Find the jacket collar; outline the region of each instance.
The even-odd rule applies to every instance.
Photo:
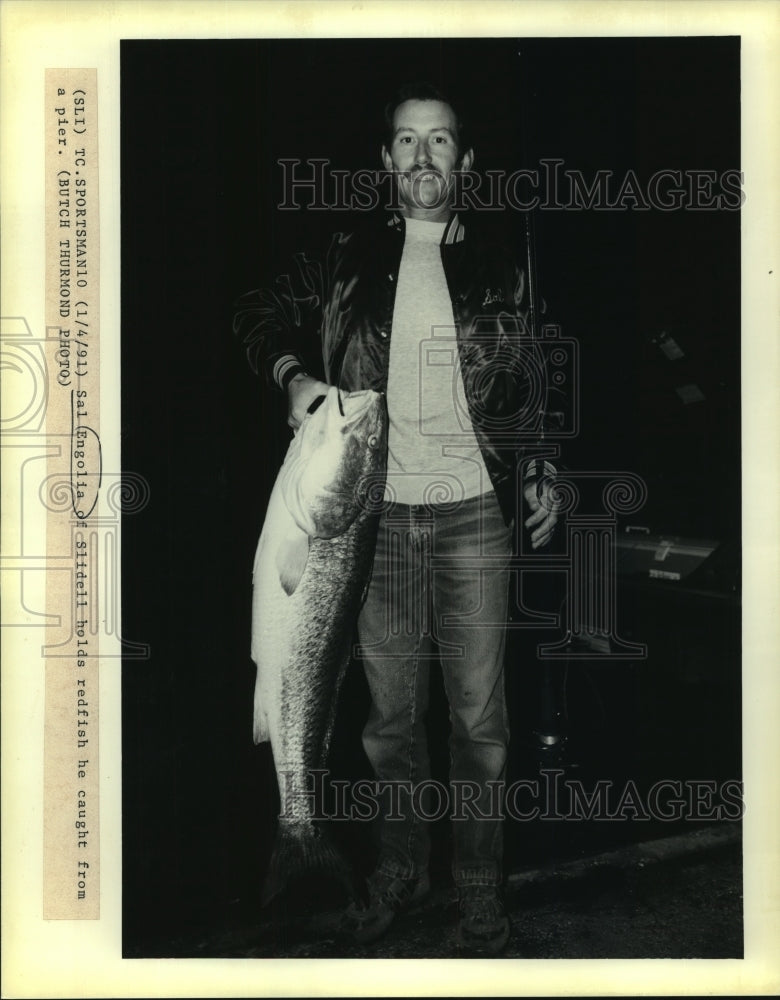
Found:
[[[442,245],[455,243],[463,241],[465,234],[465,230],[456,213],[453,213],[444,231],[441,242]],[[404,226],[404,221],[402,216],[394,212],[386,224],[398,230],[403,230]]]

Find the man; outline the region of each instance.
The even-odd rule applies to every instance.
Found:
[[[510,928],[500,893],[502,848],[501,799],[509,736],[504,691],[504,647],[513,524],[522,511],[517,479],[530,511],[525,521],[534,549],[548,542],[557,518],[550,490],[554,471],[548,462],[521,460],[522,442],[534,421],[545,379],[526,322],[526,285],[523,272],[510,254],[481,240],[476,228],[453,212],[456,172],[470,170],[475,158],[453,106],[430,84],[403,87],[387,106],[382,162],[394,179],[400,210],[378,226],[335,238],[318,295],[311,295],[311,261],[297,261],[309,294],[298,293],[289,277],[284,291],[244,301],[236,317],[236,332],[245,340],[252,363],[289,395],[289,425],[298,427],[312,402],[334,383],[349,391],[369,388],[386,393],[389,421],[387,476],[372,577],[358,623],[359,650],[373,701],[362,741],[381,788],[398,792],[392,811],[380,819],[378,865],[368,881],[367,901],[349,908],[345,924],[358,941],[369,942],[383,934],[398,915],[428,892],[429,837],[425,817],[434,809],[425,728],[430,661],[437,653],[449,704],[454,863],[453,875],[459,896],[458,941],[472,954],[496,954],[505,946]],[[326,383],[307,366],[303,344],[305,329],[319,331]]]

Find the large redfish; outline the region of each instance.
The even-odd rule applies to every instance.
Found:
[[[272,492],[255,559],[253,585],[252,657],[257,666],[254,705],[254,743],[270,740],[282,801],[276,840],[264,889],[264,904],[284,888],[289,879],[317,869],[349,882],[345,864],[317,826],[312,798],[312,772],[324,768],[329,748],[339,689],[349,660],[354,628],[371,570],[377,530],[377,495],[381,500],[386,458],[387,414],[384,395],[368,390],[344,394],[332,386],[318,407],[307,415],[292,441]]]

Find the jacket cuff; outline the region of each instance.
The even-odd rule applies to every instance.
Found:
[[[305,368],[297,356],[290,354],[284,354],[276,359],[272,364],[271,373],[271,379],[281,390],[286,390],[289,383],[296,375],[305,373]]]

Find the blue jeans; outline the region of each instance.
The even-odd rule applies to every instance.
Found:
[[[511,535],[493,492],[454,505],[392,505],[381,515],[372,580],[358,624],[361,655],[373,703],[362,740],[378,781],[388,795],[393,782],[395,801],[387,799],[379,820],[379,869],[390,876],[416,877],[427,869],[430,851],[427,818],[442,814],[442,804],[452,818],[455,884],[496,884],[501,880],[502,826],[500,814],[509,734],[504,687],[504,656]],[[450,789],[435,789],[431,780],[425,725],[429,686],[429,667],[437,649],[450,711]]]

